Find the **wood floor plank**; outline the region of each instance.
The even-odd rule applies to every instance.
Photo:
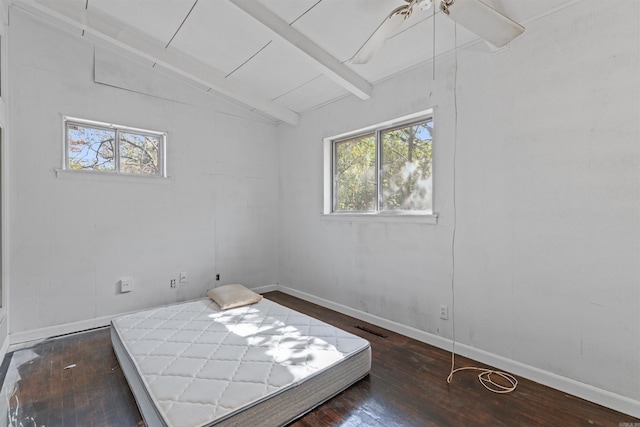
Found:
[[[288,427],[334,426],[349,427],[478,426],[529,427],[586,426],[617,427],[626,423],[640,425],[640,420],[521,378],[515,392],[499,396],[484,389],[473,373],[457,373],[450,385],[445,381],[450,369],[450,353],[423,343],[279,292],[270,292],[264,295],[273,301],[317,318],[369,340],[372,347],[372,370],[367,377],[292,423]],[[132,394],[112,349],[109,328],[101,329],[48,340],[20,352],[30,352],[31,359],[17,367],[20,377],[15,398],[21,402],[20,415],[23,425],[55,426],[93,426],[144,427],[143,422]],[[456,366],[483,365],[463,357],[457,357]],[[2,369],[12,369],[9,363],[16,354],[7,354]],[[386,339],[356,327],[361,326],[383,334]],[[26,360],[25,353],[15,360]]]

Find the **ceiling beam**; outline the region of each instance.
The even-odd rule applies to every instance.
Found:
[[[233,4],[252,17],[257,21],[272,31],[282,39],[299,50],[312,60],[325,75],[350,92],[362,99],[369,99],[372,95],[372,85],[358,74],[338,60],[312,41],[289,25],[289,24],[259,2],[255,0],[228,0]]]
[[[54,19],[76,28],[83,30],[85,35],[118,47],[141,57],[152,61],[168,69],[193,81],[206,86],[219,93],[257,110],[273,118],[295,126],[299,120],[298,114],[265,98],[258,96],[250,90],[227,79],[223,73],[200,62],[193,58],[168,49],[132,29],[125,27],[113,18],[95,9],[88,10],[83,8],[74,7],[71,2],[54,2],[55,10],[45,6],[34,0],[12,0],[14,5],[46,20]]]

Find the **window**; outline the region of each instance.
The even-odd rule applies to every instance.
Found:
[[[360,132],[330,139],[331,177],[331,213],[427,214],[433,214],[432,195],[433,136],[433,119],[431,114],[421,116],[398,123],[389,123],[370,128]]]
[[[65,118],[65,162],[64,169],[75,171],[91,171],[107,173],[130,175],[155,176],[165,177],[165,150],[166,134],[162,132],[151,131],[110,124],[71,118]]]

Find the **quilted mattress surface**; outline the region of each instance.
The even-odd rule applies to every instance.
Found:
[[[166,425],[174,427],[187,427],[209,425],[295,386],[369,347],[368,341],[318,320],[265,299],[256,304],[221,312],[216,303],[207,298],[201,300],[153,309],[121,317],[112,322],[113,327],[135,366],[149,396]]]

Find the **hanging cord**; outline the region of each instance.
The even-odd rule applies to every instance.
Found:
[[[435,4],[432,4],[432,30],[433,28],[432,37],[432,80],[435,81],[436,69],[436,23],[435,8],[436,10]]]
[[[454,129],[453,172],[453,225],[451,249],[452,269],[451,283],[452,305],[452,339],[451,362],[451,369],[447,379],[448,384],[452,383],[453,376],[456,372],[467,370],[479,372],[478,377],[480,383],[487,389],[495,393],[503,394],[512,392],[516,389],[518,382],[514,376],[505,372],[483,368],[473,367],[465,367],[455,368],[455,295],[455,257],[457,218],[456,199],[456,166],[458,131],[458,115],[457,92],[458,64],[457,29],[457,22],[454,26],[454,40],[455,44],[454,49],[454,82],[453,86],[454,104]],[[492,375],[503,379],[509,386],[502,385],[492,379]]]

